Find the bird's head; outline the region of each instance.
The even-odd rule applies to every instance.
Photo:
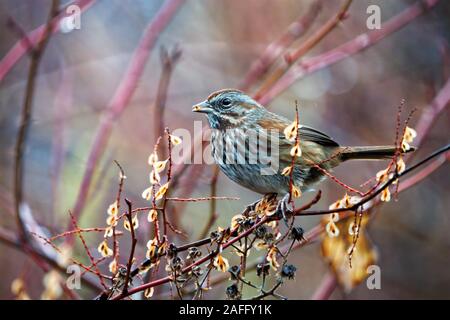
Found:
[[[236,89],[223,89],[210,94],[206,100],[193,106],[192,111],[206,114],[211,128],[216,129],[223,129],[239,127],[244,120],[249,120],[258,113],[265,109],[249,96],[242,92]]]

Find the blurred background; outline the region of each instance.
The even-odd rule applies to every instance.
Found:
[[[181,3],[166,26],[158,35],[130,101],[113,123],[111,134],[97,167],[80,223],[82,227],[103,226],[108,205],[116,198],[118,172],[113,160],[119,161],[127,176],[124,195],[134,201],[135,206],[146,206],[140,194],[148,185],[148,158],[156,141],[154,122],[157,93],[162,71],[161,47],[171,52],[177,47],[182,52],[171,73],[163,124],[171,129],[184,128],[193,132],[194,120],[206,122],[206,118],[191,112],[191,106],[215,90],[238,86],[252,64],[266,47],[284,33],[287,27],[305,13],[314,1],[226,0],[188,0]],[[68,210],[73,208],[99,123],[126,72],[127,67],[146,27],[163,5],[165,1],[121,0],[96,0],[81,15],[81,29],[68,32],[56,31],[51,37],[40,64],[36,80],[31,125],[25,155],[24,197],[36,220],[52,234],[63,232],[68,224]],[[296,99],[300,105],[300,122],[324,131],[343,145],[393,144],[395,136],[397,107],[404,98],[406,111],[418,108],[409,125],[414,127],[423,111],[446,81],[449,71],[447,46],[450,39],[450,4],[441,0],[434,8],[368,49],[297,81],[268,104],[271,110],[294,120]],[[334,299],[450,299],[450,234],[450,183],[449,166],[447,162],[419,184],[400,194],[399,199],[379,206],[367,232],[379,252],[377,264],[381,269],[381,290],[368,290],[364,281],[350,292],[337,288],[330,297]],[[24,97],[30,58],[25,54],[0,81],[0,226],[15,231],[13,188],[14,146]],[[331,49],[366,31],[367,7],[373,3],[381,7],[381,20],[386,21],[417,1],[363,1],[351,3],[347,18],[304,57],[311,57]],[[2,0],[0,4],[0,57],[4,57],[18,40],[18,33],[9,27],[11,18],[28,33],[46,22],[51,1],[24,1]],[[290,259],[298,268],[295,281],[288,282],[279,292],[293,299],[309,299],[330,269],[322,257],[319,241],[293,253]],[[38,299],[43,289],[42,270],[32,262],[27,254],[0,242],[0,264],[2,271],[0,299],[12,299],[11,282],[22,274],[26,278],[29,297]],[[217,185],[217,196],[239,196],[239,201],[217,201],[218,219],[213,226],[227,226],[232,216],[261,196],[239,186],[220,174]],[[209,202],[197,202],[173,206],[174,216],[180,227],[192,240],[198,237],[209,215]],[[174,196],[200,197],[209,195],[214,165],[192,165],[195,175],[186,174]],[[373,162],[349,162],[338,168],[334,174],[351,186],[358,186],[384,168],[387,163]],[[439,117],[412,161],[416,161],[449,142],[450,113],[446,110]],[[325,1],[307,34],[294,43],[299,44],[337,12],[342,1]],[[317,208],[326,208],[345,193],[339,185],[329,180],[319,185],[324,194]],[[297,220],[306,231],[316,225],[321,217],[304,217]],[[147,240],[146,217],[142,216],[142,226],[137,234],[144,245]],[[90,234],[86,237],[94,252],[101,239],[100,234]],[[207,298],[223,298],[225,284],[208,293]],[[87,263],[80,243],[77,258]],[[138,246],[137,253],[138,261],[144,257],[146,251]],[[297,204],[312,198],[312,194],[306,194]],[[173,236],[174,243],[183,243],[185,239]],[[123,242],[123,253],[130,245]]]

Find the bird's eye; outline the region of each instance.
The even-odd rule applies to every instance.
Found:
[[[227,98],[225,98],[221,101],[221,105],[223,106],[228,107],[230,106],[232,102],[231,99]]]

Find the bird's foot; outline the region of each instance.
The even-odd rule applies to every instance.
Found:
[[[290,200],[290,195],[288,192],[278,203],[276,210],[276,214],[283,218],[283,219],[287,226],[287,223],[288,218],[293,212],[293,207]]]

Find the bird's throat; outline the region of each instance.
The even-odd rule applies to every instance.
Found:
[[[239,117],[235,115],[227,115],[229,114],[219,116],[215,114],[208,114],[208,120],[211,128],[214,129],[224,130],[240,128],[244,122],[245,121],[245,117]]]

